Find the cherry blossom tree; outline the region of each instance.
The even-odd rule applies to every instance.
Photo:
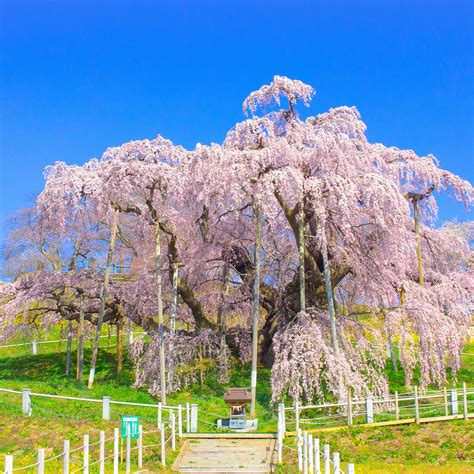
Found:
[[[397,344],[407,384],[412,384],[414,367],[421,367],[421,386],[445,384],[448,366],[456,374],[468,324],[472,286],[472,255],[466,231],[451,225],[436,229],[437,195],[444,191],[470,208],[473,199],[472,184],[441,168],[434,156],[418,156],[412,151],[370,142],[357,108],[344,106],[304,119],[300,116],[301,103],[308,107],[315,93],[310,85],[277,75],[271,83],[250,94],[242,106],[250,116],[230,129],[222,144],[199,145],[189,151],[159,136],[152,140],[139,140],[106,150],[101,159],[78,166],[58,163],[47,169],[45,189],[38,198],[32,229],[40,234],[43,222],[66,236],[66,247],[73,248],[76,222],[97,223],[97,229],[109,228],[108,239],[115,231],[130,263],[132,278],[119,283],[112,280],[107,292],[107,272],[114,258],[111,244],[108,257],[103,244],[87,254],[85,269],[71,267],[67,273],[44,267],[26,278],[21,277],[5,290],[2,326],[9,327],[25,305],[46,303],[50,321],[80,317],[80,304],[84,297],[84,317],[96,322],[114,320],[121,314],[148,332],[150,343],[140,339],[131,351],[137,369],[136,381],[165,400],[166,393],[192,382],[194,375],[186,378],[184,366],[192,365],[200,355],[197,348],[203,344],[216,364],[227,367],[229,352],[237,350],[244,361],[253,355],[252,382],[256,379],[257,351],[260,363],[272,367],[273,401],[289,394],[296,399],[346,398],[350,390],[356,396],[385,393],[388,388],[385,372],[385,344]],[[60,286],[71,289],[64,304],[55,291]],[[370,315],[375,323],[368,327],[361,321],[360,315]],[[104,268],[91,268],[92,256],[105,263]],[[32,250],[48,261],[38,245]]]

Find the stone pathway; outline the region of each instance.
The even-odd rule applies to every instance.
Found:
[[[198,473],[219,473],[223,474],[240,473],[271,473],[272,460],[274,453],[275,439],[189,439],[185,441],[180,453],[173,466],[174,471],[185,473],[191,472]]]

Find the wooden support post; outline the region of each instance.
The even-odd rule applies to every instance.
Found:
[[[161,464],[164,466],[166,466],[166,448],[165,444],[166,442],[165,431],[165,427],[164,423],[161,423],[161,428],[160,426],[161,434]]]
[[[127,425],[126,434],[126,474],[130,474],[131,454],[131,440],[130,425]]]
[[[71,369],[71,358],[72,336],[72,322],[73,321],[69,320],[67,326],[67,337],[66,358],[66,376],[70,377]]]
[[[31,398],[30,393],[31,395],[31,389],[23,389],[22,394],[22,411],[23,415],[27,416],[31,416],[32,411],[31,404]]]
[[[114,210],[114,215],[109,242],[107,258],[104,279],[101,292],[101,301],[98,319],[97,320],[95,335],[93,344],[92,353],[88,383],[88,388],[91,389],[94,382],[96,365],[98,353],[101,330],[106,307],[106,302],[109,284],[110,274],[110,269],[112,261],[118,225],[119,215],[119,210],[117,206]]]
[[[419,424],[419,410],[418,391],[418,387],[416,386],[414,386],[414,399],[415,417],[415,423]]]
[[[178,437],[181,438],[183,433],[182,426],[183,422],[182,415],[182,406],[180,405],[178,405]]]
[[[330,465],[330,447],[328,444],[324,444],[323,458],[324,460],[324,474],[331,474]]]
[[[468,412],[467,397],[467,393],[466,384],[467,383],[463,382],[463,413],[464,419],[468,420]]]
[[[45,464],[45,451],[42,447],[41,449],[38,449],[38,463],[37,474],[44,474]]]
[[[355,474],[355,470],[354,465],[355,464],[349,463],[347,465],[347,474]]]
[[[369,398],[366,398],[366,423],[368,424],[373,423],[374,419],[373,418],[373,400],[371,397],[367,397]]]
[[[113,464],[113,472],[114,474],[118,474],[119,472],[119,430],[118,428],[114,428],[114,443]]]
[[[69,474],[70,456],[70,441],[68,440],[64,440],[63,451],[62,474]]]
[[[123,364],[123,310],[121,307],[119,310],[119,315],[117,323],[117,345],[116,349],[117,369],[117,374],[120,374],[122,372]]]
[[[315,474],[321,474],[321,470],[320,447],[320,442],[319,438],[314,438],[313,442],[314,456],[314,470]]]
[[[302,472],[303,470],[303,452],[302,454],[303,449],[302,448],[303,440],[302,436],[301,429],[298,429],[297,432],[296,442],[297,444],[298,467],[298,472]]]
[[[303,474],[308,474],[308,467],[309,463],[308,462],[308,434],[305,430],[305,432],[303,432]]]
[[[398,395],[398,391],[395,391],[395,419],[398,420],[399,420],[399,404]]]
[[[104,474],[105,472],[105,433],[102,429],[99,434],[99,438],[100,442],[99,447],[99,472],[100,474]]]
[[[141,468],[143,467],[143,430],[142,425],[139,425],[138,442],[138,467]]]
[[[336,474],[340,474],[340,456],[339,452],[334,452],[333,455],[333,473]]]
[[[457,415],[458,413],[459,408],[458,405],[458,398],[457,389],[452,389],[450,392],[450,399],[451,411],[451,415]]]
[[[77,351],[76,374],[76,378],[78,382],[83,383],[83,364],[84,342],[84,318],[83,299],[83,295],[81,292],[80,299],[78,330],[78,335],[77,333],[78,340]]]
[[[189,433],[190,431],[190,403],[188,402],[186,402],[186,432]]]
[[[85,434],[83,440],[84,438],[83,451],[83,467],[82,472],[85,474],[89,474],[89,435]]]
[[[32,353],[33,355],[37,355],[37,344],[36,340],[33,340],[32,343]]]
[[[162,404],[160,401],[158,404],[158,415],[157,419],[158,427],[160,427],[163,420],[162,419]]]
[[[445,416],[447,416],[449,415],[448,402],[447,390],[445,386],[444,388],[444,404]]]
[[[110,403],[111,397],[107,396],[103,396],[103,401],[102,408],[103,414],[102,412],[103,418],[103,420],[110,420]]]
[[[4,473],[7,474],[13,474],[13,455],[6,455],[5,458],[5,466]]]
[[[347,400],[347,421],[348,425],[352,425],[353,423],[352,411],[352,407],[350,391],[348,391]]]
[[[258,328],[260,312],[260,257],[262,234],[262,214],[260,205],[253,206],[256,219],[256,235],[254,243],[254,269],[253,296],[252,319],[252,349],[251,372],[251,396],[250,417],[255,419],[256,413],[256,400],[257,378],[258,344]]]

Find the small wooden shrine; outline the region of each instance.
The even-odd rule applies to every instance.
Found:
[[[246,429],[246,405],[251,402],[251,394],[249,390],[245,388],[229,388],[224,395],[224,400],[230,407],[229,428],[234,429]]]

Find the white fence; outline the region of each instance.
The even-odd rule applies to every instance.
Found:
[[[19,347],[26,347],[31,346],[31,353],[36,356],[39,352],[39,346],[57,343],[67,343],[69,339],[56,339],[54,340],[33,340],[28,342],[2,345],[0,345],[0,350],[5,349]],[[140,335],[145,333],[143,331],[135,332],[131,331],[127,333],[124,332],[123,337],[128,339],[129,344],[133,343],[135,336]],[[101,335],[100,339],[108,338],[109,339],[116,339],[116,334],[110,335]],[[70,342],[77,342],[79,338],[71,338]],[[116,345],[116,343],[109,345],[111,346]],[[87,339],[84,335],[84,341]]]
[[[198,424],[198,405],[187,403],[184,405],[164,405],[160,403],[154,404],[132,402],[113,400],[109,396],[105,396],[101,399],[97,399],[38,393],[33,392],[29,389],[23,389],[22,391],[0,388],[0,392],[17,395],[21,395],[21,409],[24,416],[32,416],[35,406],[32,401],[35,397],[53,399],[76,401],[98,405],[100,403],[102,410],[102,419],[109,421],[111,418],[111,406],[116,405],[120,406],[139,407],[144,407],[152,409],[156,414],[155,418],[158,428],[164,421],[166,413],[168,416],[168,422],[176,418],[177,422],[177,427],[180,437],[185,428],[188,433],[193,432],[197,432]]]
[[[382,422],[406,420],[418,423],[422,418],[437,417],[461,416],[466,419],[472,415],[474,403],[474,388],[467,388],[464,382],[463,388],[429,392],[420,395],[418,388],[414,387],[413,393],[400,395],[396,391],[392,396],[378,399],[369,397],[363,400],[351,400],[349,396],[346,403],[336,403],[301,406],[296,402],[291,408],[280,404],[278,410],[284,432],[297,433],[300,428],[308,430],[328,427],[358,424],[371,424],[378,421]]]
[[[119,429],[115,428],[113,437],[106,438],[104,430],[99,432],[99,441],[90,444],[90,435],[84,435],[82,444],[74,449],[70,449],[70,440],[64,440],[62,452],[46,459],[44,447],[38,450],[37,462],[26,466],[15,467],[13,454],[5,456],[4,474],[10,474],[16,472],[27,471],[36,468],[37,474],[45,474],[45,467],[50,467],[50,472],[61,472],[65,474],[72,474],[79,473],[88,474],[91,466],[98,465],[100,474],[104,474],[106,462],[110,462],[113,466],[113,474],[119,474],[119,465],[125,463],[125,470],[127,474],[131,472],[132,456],[136,450],[135,463],[138,468],[143,468],[143,460],[144,450],[160,446],[160,462],[162,466],[166,466],[166,447],[169,446],[172,450],[176,450],[176,440],[180,433],[177,434],[175,415],[173,414],[168,425],[161,423],[158,430],[150,431],[143,431],[142,426],[139,426],[138,435],[136,446],[132,448],[132,439],[130,433],[130,429],[128,425],[125,440],[125,461],[123,457],[123,451],[119,448],[120,442]],[[144,438],[159,433],[159,442],[145,445]],[[99,458],[93,462],[91,458],[91,448],[99,446]],[[71,456],[74,452],[80,456],[74,466],[71,462]],[[55,460],[59,460],[61,467],[57,465],[51,465]],[[106,447],[111,441],[112,449]],[[167,439],[166,430],[170,431]]]

